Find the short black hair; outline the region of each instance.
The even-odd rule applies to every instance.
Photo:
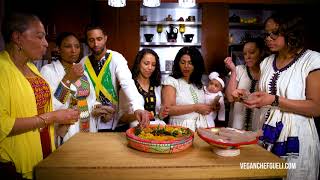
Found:
[[[11,37],[13,32],[18,32],[22,33],[26,31],[29,27],[30,23],[34,21],[40,21],[39,17],[33,14],[23,13],[13,13],[5,17],[1,26],[2,35],[5,43],[7,44],[11,41]]]
[[[131,71],[132,73],[133,79],[136,80],[140,72],[140,70],[139,66],[141,61],[144,56],[144,55],[148,54],[152,54],[155,58],[156,62],[156,66],[155,69],[150,78],[150,85],[153,86],[157,86],[161,85],[161,77],[160,66],[159,57],[155,51],[151,49],[141,49],[137,54],[135,59],[134,64]]]
[[[261,54],[261,59],[258,60],[261,61],[266,57],[266,48],[264,40],[262,37],[247,37],[249,38],[245,38],[242,43],[242,49],[244,48],[245,44],[250,43],[254,43],[259,50]]]
[[[181,48],[178,52],[174,60],[174,63],[172,68],[172,72],[171,76],[175,78],[176,79],[183,77],[183,75],[180,68],[179,63],[183,55],[189,55],[191,59],[192,64],[194,67],[193,71],[190,77],[189,81],[193,84],[199,89],[201,89],[203,86],[201,79],[202,81],[202,75],[204,74],[205,70],[204,61],[202,56],[200,52],[196,47],[192,46],[188,46]]]
[[[62,32],[57,36],[56,41],[56,46],[60,47],[62,43],[62,42],[65,38],[70,36],[74,36],[79,42],[80,43],[79,39],[74,33],[70,32]]]
[[[106,33],[102,25],[93,23],[89,24],[86,26],[84,36],[85,34],[85,40],[86,44],[88,40],[87,33],[87,32],[95,29],[98,29],[102,31],[105,36],[106,34]]]

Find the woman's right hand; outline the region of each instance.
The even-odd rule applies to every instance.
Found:
[[[161,106],[159,114],[159,118],[162,119],[166,118],[169,114],[170,109],[169,106]]]
[[[48,113],[47,112],[49,121],[53,123],[54,122],[60,124],[73,124],[78,121],[78,120],[80,116],[80,111],[77,109],[62,109],[58,110]]]
[[[232,72],[235,72],[236,71],[236,67],[234,63],[233,62],[231,57],[226,57],[228,58],[225,58],[224,62],[226,67]]]
[[[213,107],[212,106],[207,104],[199,103],[200,104],[195,104],[195,112],[196,112],[203,115],[208,115],[213,109]]]
[[[80,63],[76,64],[73,64],[66,74],[64,78],[71,81],[71,82],[75,82],[76,81],[81,77],[83,76],[84,72],[83,65]]]
[[[232,94],[234,100],[238,102],[242,102],[244,100],[248,99],[248,98],[250,94],[250,92],[248,90],[244,89],[237,89],[233,91]]]

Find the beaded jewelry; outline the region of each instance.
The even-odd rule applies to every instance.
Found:
[[[70,94],[71,90],[61,81],[58,86],[54,94],[54,95],[58,101],[59,100],[61,103],[65,104]]]
[[[90,88],[88,80],[86,76],[83,76],[73,84],[77,87],[77,93],[74,95],[73,95],[71,99],[74,99],[77,107],[80,111],[79,127],[81,132],[89,132],[90,124],[90,115],[86,98],[89,96],[90,92]]]

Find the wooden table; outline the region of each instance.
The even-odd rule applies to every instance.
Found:
[[[285,177],[288,170],[280,169],[240,169],[240,163],[247,162],[253,162],[284,163],[284,161],[276,156],[257,145],[250,145],[242,147],[240,155],[235,157],[222,157],[213,153],[209,145],[196,135],[194,141],[193,146],[184,151],[173,154],[158,154],[141,152],[128,147],[125,133],[78,133],[67,142],[48,157],[37,165],[35,169],[36,180],[55,180],[66,179],[73,180],[90,179],[94,180],[99,179],[173,179],[213,179],[217,178],[234,179],[252,179]]]

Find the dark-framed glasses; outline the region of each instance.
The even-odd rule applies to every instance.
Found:
[[[274,31],[276,32],[272,32],[268,33],[268,32],[263,33],[263,36],[265,40],[268,36],[269,37],[273,40],[276,40],[280,35],[279,31]]]

